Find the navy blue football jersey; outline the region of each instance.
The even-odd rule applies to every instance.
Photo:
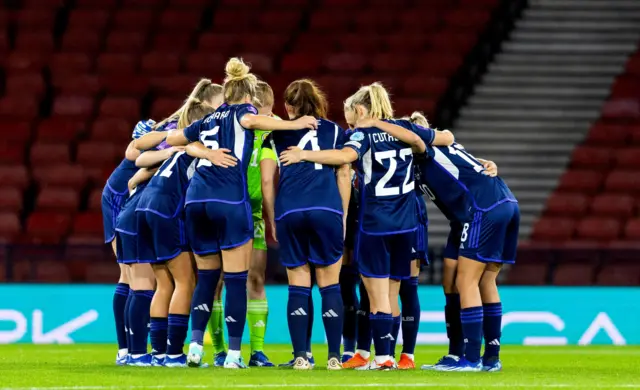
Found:
[[[360,196],[360,213],[359,220],[360,230],[366,233],[377,234],[391,234],[414,230],[417,228],[417,224],[415,187],[413,174],[413,153],[411,147],[377,128],[363,128],[356,129],[344,146],[352,148],[358,153],[358,177]]]
[[[121,162],[114,170],[111,174],[107,180],[107,186],[114,192],[119,194],[123,194],[128,192],[128,182],[138,170],[135,164],[135,161],[131,161],[125,158]]]
[[[238,165],[228,168],[215,166],[209,161],[201,158],[196,164],[196,171],[187,190],[186,203],[203,202],[213,201],[234,204],[238,204],[248,200],[246,172],[249,164],[253,146],[254,138],[253,130],[243,128],[240,123],[240,119],[247,114],[257,114],[257,110],[252,104],[240,104],[236,105],[222,105],[214,112],[195,122],[184,129],[184,135],[191,142],[201,141],[208,148],[214,150],[224,148],[231,150],[231,154],[238,159]]]
[[[335,167],[311,162],[303,162],[287,166],[281,166],[275,209],[276,219],[281,218],[285,215],[292,212],[317,209],[332,211],[342,214],[342,203],[336,181]],[[264,146],[273,148],[277,156],[291,146],[311,151],[341,149],[345,141],[344,131],[335,123],[325,119],[318,119],[318,130],[277,131],[270,134],[264,141]]]
[[[449,220],[462,222],[472,220],[476,211],[487,211],[504,202],[517,202],[516,198],[501,178],[488,176],[483,174],[485,170],[482,164],[478,161],[460,145],[455,143],[449,147],[437,146],[428,146],[425,155],[416,158],[416,166],[419,171],[419,182],[417,186],[422,192],[430,198]]]

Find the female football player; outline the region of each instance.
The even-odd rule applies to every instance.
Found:
[[[277,239],[280,244],[280,261],[286,267],[289,281],[289,297],[287,307],[289,329],[294,352],[294,369],[305,370],[313,368],[307,357],[308,349],[307,340],[311,308],[309,306],[312,282],[311,267],[315,268],[317,281],[322,298],[322,314],[328,345],[328,370],[341,370],[340,349],[344,314],[339,282],[339,277],[344,246],[344,218],[347,212],[350,193],[349,165],[345,164],[335,170],[332,166],[310,163],[281,167],[277,195],[272,187],[264,189],[266,209],[270,221],[275,221]],[[294,120],[308,114],[318,119],[318,130],[301,129],[296,131],[275,132],[268,136],[265,145],[272,148],[276,154],[294,146],[304,150],[329,150],[341,147],[344,142],[344,131],[336,124],[326,119],[327,105],[325,96],[311,80],[302,79],[292,82],[285,91],[285,108],[290,119]],[[264,169],[261,174],[265,179],[272,178],[277,172]]]
[[[290,130],[318,127],[313,117],[303,117],[295,121],[283,121],[260,115],[252,103],[256,97],[257,77],[249,72],[250,68],[241,59],[231,58],[225,67],[226,77],[223,87],[224,103],[213,113],[185,128],[170,132],[167,141],[170,145],[178,146],[200,141],[210,150],[210,159],[199,159],[196,165],[196,171],[188,187],[185,204],[187,235],[196,258],[198,276],[192,307],[203,305],[212,306],[216,287],[223,267],[226,292],[225,305],[225,320],[228,330],[229,350],[224,364],[224,368],[246,368],[240,352],[242,335],[246,321],[247,305],[247,277],[253,246],[253,221],[248,193],[246,176],[252,153],[254,137],[253,129],[272,130]],[[204,331],[211,311],[199,310],[192,313],[192,342],[189,350],[188,363],[199,366],[202,360]]]

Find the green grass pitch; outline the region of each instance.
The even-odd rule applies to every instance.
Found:
[[[317,365],[313,371],[299,372],[288,369],[266,368],[237,371],[214,368],[202,369],[181,369],[118,367],[114,365],[116,347],[111,345],[0,345],[0,390],[83,390],[132,389],[241,389],[245,388],[284,389],[306,388],[311,389],[334,389],[338,390],[354,388],[397,389],[421,388],[526,389],[640,389],[640,347],[539,347],[503,346],[502,359],[505,367],[502,373],[437,373],[418,370],[385,372],[326,371],[324,367],[326,360],[322,358],[326,349],[321,345],[315,346]],[[416,352],[417,364],[433,363],[446,351],[444,346],[421,346]],[[285,362],[291,357],[289,346],[269,346],[266,352],[274,362]],[[212,358],[208,353],[207,362]]]

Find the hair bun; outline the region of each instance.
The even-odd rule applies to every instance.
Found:
[[[242,78],[249,74],[250,68],[246,63],[244,63],[242,59],[236,57],[232,57],[227,63],[225,67],[225,71],[226,75],[225,82],[230,80]]]

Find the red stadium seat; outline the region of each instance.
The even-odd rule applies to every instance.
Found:
[[[28,170],[24,165],[20,164],[21,165],[0,165],[0,182],[4,186],[10,186],[18,188],[22,190],[26,189],[30,182],[30,175]]]
[[[148,93],[150,86],[149,78],[144,75],[139,75],[131,74],[127,75],[109,74],[101,76],[102,83],[105,87],[105,90],[107,94],[113,97],[131,97],[139,100]]]
[[[372,68],[375,73],[390,73],[407,72],[413,68],[415,59],[409,56],[399,56],[394,53],[380,53],[372,58],[371,63]]]
[[[283,58],[281,66],[281,72],[289,74],[289,73],[296,74],[314,75],[318,73],[322,64],[319,62],[317,57],[313,55],[301,54],[289,54]]]
[[[153,36],[152,43],[152,48],[155,50],[165,50],[169,48],[173,51],[177,52],[181,52],[184,50],[188,50],[191,45],[191,41],[192,37],[190,33],[177,32],[173,32],[163,33],[158,33]]]
[[[56,244],[60,243],[63,237],[68,233],[71,222],[71,217],[66,213],[40,212],[34,212],[28,217],[26,225],[26,231],[29,241],[35,244]]]
[[[625,168],[632,169],[640,166],[640,148],[636,147],[637,148],[631,148],[617,149],[615,153],[617,167],[621,168]]]
[[[19,29],[39,29],[52,31],[57,13],[47,9],[23,9],[15,12],[15,21]]]
[[[88,203],[88,211],[96,212],[100,212],[101,210],[102,193],[102,189],[101,188],[99,189],[95,189],[90,193]]]
[[[223,69],[227,59],[222,55],[214,53],[207,53],[193,52],[188,55],[186,61],[186,69],[188,73],[198,76],[209,73],[213,69]]]
[[[52,111],[54,115],[69,117],[74,117],[80,119],[88,118],[94,114],[94,101],[92,97],[77,95],[60,95],[54,101]]]
[[[0,243],[12,243],[19,235],[21,230],[21,226],[19,218],[17,213],[13,212],[0,212]]]
[[[100,50],[102,42],[102,34],[91,29],[76,29],[72,30],[66,31],[63,37],[61,49],[65,52],[69,52],[87,54],[92,54],[96,53]]]
[[[23,196],[22,192],[19,188],[15,187],[6,187],[2,186],[4,187],[0,187],[0,212],[4,213],[9,212],[17,213],[21,211],[23,206]]]
[[[209,0],[169,0],[169,7],[185,7],[197,9],[202,9],[211,4]],[[245,6],[249,6],[252,5],[248,2],[243,2],[242,5]]]
[[[110,33],[107,37],[106,47],[108,52],[136,54],[145,50],[147,32],[129,31],[117,31]]]
[[[434,52],[457,53],[466,54],[473,46],[477,40],[477,36],[472,33],[461,32],[449,30],[444,30],[432,37],[431,40],[432,47]]]
[[[253,33],[240,35],[240,39],[243,43],[243,51],[254,53],[258,53],[270,55],[277,53],[282,52],[289,38],[289,37],[283,34]]]
[[[11,72],[39,72],[44,68],[48,61],[48,55],[37,52],[24,52],[12,51],[5,60],[4,67],[8,69]]]
[[[560,180],[560,184],[557,190],[568,192],[581,192],[589,194],[597,192],[601,187],[604,178],[603,173],[585,170],[569,170],[564,173]]]
[[[592,128],[587,138],[586,143],[595,147],[601,147],[604,145],[624,145],[628,138],[628,129],[625,125],[611,124],[601,122],[597,122]]]
[[[10,43],[8,34],[4,31],[0,31],[0,50],[5,53],[10,51]]]
[[[268,11],[260,14],[258,20],[258,27],[260,31],[271,32],[289,33],[296,29],[300,25],[302,18],[302,14],[297,11]]]
[[[30,153],[30,161],[33,166],[45,166],[53,163],[60,164],[66,164],[70,162],[69,144],[63,144],[35,143],[31,148]]]
[[[633,240],[637,242],[640,241],[640,218],[635,218],[637,219],[631,219],[626,223],[624,234],[626,239],[628,239]]]
[[[545,217],[538,220],[533,229],[532,238],[535,241],[564,241],[570,239],[574,232],[576,224],[573,219],[565,218],[549,218]]]
[[[84,168],[79,165],[67,165],[57,164],[52,166],[37,166],[33,168],[33,173],[35,181],[37,181],[41,187],[54,186],[67,187],[71,187],[78,190],[84,187],[87,182],[87,177]]]
[[[151,87],[155,93],[161,96],[172,97],[186,97],[197,81],[194,77],[187,75],[174,75],[170,77],[158,77],[151,80]]]
[[[112,262],[108,263],[104,262],[95,263],[90,261],[87,265],[86,274],[86,283],[112,283],[118,280],[120,275],[120,271],[119,267]]]
[[[576,231],[579,238],[584,239],[603,241],[608,241],[617,239],[621,232],[621,223],[615,218],[588,217],[581,220],[577,225]]]
[[[218,31],[223,31],[231,33],[240,32],[248,30],[255,26],[256,22],[257,22],[256,13],[246,12],[246,10],[237,10],[223,9],[215,13],[213,23],[214,28]]]
[[[623,120],[640,119],[640,100],[636,98],[616,98],[616,99],[605,102],[602,108],[602,117],[605,119]],[[634,87],[634,94],[637,90],[637,87]]]
[[[36,138],[38,142],[49,143],[53,143],[57,142],[62,143],[70,143],[84,130],[85,126],[84,122],[71,119],[59,118],[53,117],[55,118],[44,119],[38,126],[36,132]]]
[[[251,65],[252,72],[262,75],[268,74],[273,72],[273,64],[271,56],[258,53],[244,53],[240,55],[243,59],[245,61]]]
[[[554,273],[553,282],[556,285],[574,286],[581,285],[589,285],[593,283],[595,269],[595,265],[588,263],[584,264],[578,263],[569,263],[567,264],[559,264],[556,268]]]
[[[206,54],[212,54],[215,53],[219,55],[223,55],[239,48],[238,35],[226,33],[222,34],[218,33],[202,33],[198,40],[198,48],[201,53],[197,53],[198,54],[205,54],[204,52],[210,52]],[[196,54],[196,53],[192,53],[190,55]]]
[[[430,78],[422,76],[414,76],[412,77],[407,77],[404,82],[402,90],[403,90],[403,94],[409,97],[430,96],[438,98],[445,92],[448,86],[448,80],[445,78]]]
[[[447,25],[454,27],[462,31],[473,31],[478,32],[487,24],[490,18],[490,13],[485,10],[458,9],[449,11],[444,17],[444,20]]]
[[[335,8],[339,9],[344,8],[355,8],[359,7],[363,5],[363,0],[320,0],[320,7],[325,8]]]
[[[120,150],[115,145],[102,142],[93,142],[89,141],[78,144],[76,162],[85,166],[97,166],[101,167],[110,165],[116,162],[120,154]]]
[[[57,261],[42,260],[44,261],[38,261],[33,263],[35,266],[35,274],[34,280],[47,283],[67,283],[71,282],[71,277],[68,269],[65,263]]]
[[[19,33],[18,33],[15,44],[15,49],[21,51],[32,51],[42,53],[51,53],[54,49],[54,42],[52,33],[49,31],[35,31],[25,30]]]
[[[399,26],[400,20],[396,10],[392,8],[389,9],[376,7],[356,13],[354,19],[356,31],[361,32],[395,31]],[[393,3],[389,5],[395,6]]]
[[[427,75],[430,77],[451,77],[462,64],[463,58],[460,54],[452,53],[430,53],[419,57],[415,62],[421,66],[415,69],[415,72]]]
[[[132,139],[133,124],[122,118],[98,118],[93,124],[91,130],[91,138],[93,141],[114,142],[124,144]]]
[[[39,108],[39,101],[34,97],[13,97],[7,96],[0,99],[0,116],[5,120],[30,120],[37,116]]]
[[[31,138],[32,124],[28,121],[3,121],[0,125],[0,133],[5,141],[15,146],[24,145]]]
[[[435,12],[417,12],[414,10],[409,10],[402,13],[400,17],[400,29],[413,34],[419,34],[432,33],[439,29],[442,22],[440,16]]]
[[[73,221],[72,234],[76,236],[83,236],[98,237],[104,242],[102,217],[102,213],[98,212],[88,212],[86,213],[78,214]]]
[[[551,217],[557,217],[561,216],[565,217],[578,217],[583,215],[587,210],[589,204],[589,200],[588,196],[582,194],[564,193],[554,193],[549,198],[546,205],[545,214]]]
[[[601,270],[597,275],[595,284],[599,285],[624,286],[630,286],[637,287],[640,283],[640,264],[618,263],[609,263],[604,267]]]
[[[70,29],[82,29],[98,31],[103,31],[106,27],[110,19],[110,13],[103,9],[75,9],[70,12],[67,28]]]
[[[71,95],[98,95],[102,92],[103,86],[99,78],[92,74],[78,74],[74,75],[61,76],[53,79],[52,84],[56,92],[60,94]]]
[[[39,211],[62,211],[70,213],[75,213],[79,205],[79,194],[76,190],[69,188],[60,188],[51,187],[47,188],[43,188],[38,195],[36,201],[36,209]]]
[[[640,193],[640,171],[629,171],[615,170],[617,171],[612,171],[606,179],[605,184],[606,191],[614,192],[635,193]]]
[[[548,272],[549,272],[549,265],[545,263],[541,264],[518,264],[518,266],[509,270],[506,282],[507,284],[524,285],[542,285],[546,284]]]
[[[334,10],[320,10],[312,13],[311,17],[309,31],[330,31],[333,33],[341,33],[348,30],[353,17],[349,13],[343,12],[337,12]]]
[[[151,76],[168,76],[173,75],[179,72],[180,64],[180,58],[177,54],[162,52],[154,52],[145,54],[142,58],[141,67],[142,72]]]
[[[182,31],[191,32],[197,30],[200,26],[200,22],[202,18],[202,13],[197,10],[181,9],[168,9],[163,11],[160,16],[159,25],[159,31]]]
[[[159,98],[153,102],[151,110],[151,118],[165,118],[173,112],[182,105],[184,99],[179,99]]]
[[[146,32],[154,22],[155,14],[152,10],[142,9],[129,9],[125,8],[117,11],[113,17],[112,22],[112,29],[120,31],[126,30],[140,32]]]
[[[133,73],[136,71],[139,59],[132,55],[116,53],[101,53],[97,60],[96,68],[99,73],[111,73],[120,75]]]
[[[122,0],[121,5],[126,8],[137,8],[141,9],[156,8],[163,5],[165,2],[165,0]]]
[[[315,33],[307,33],[300,36],[295,42],[294,53],[299,55],[302,54],[323,52],[324,53],[338,51],[343,42],[342,39],[336,39],[332,36],[327,36],[327,33],[321,32],[317,32]],[[348,35],[342,35],[339,37],[343,37],[348,40]]]
[[[90,8],[107,9],[111,9],[115,8],[118,4],[120,0],[75,0],[76,7],[81,8]]]
[[[572,153],[571,163],[574,168],[580,168],[598,170],[608,170],[612,163],[614,153],[612,149],[592,146],[577,146]]]
[[[22,164],[25,159],[25,145],[0,144],[0,164],[12,166],[13,165]]]
[[[52,58],[49,67],[54,78],[61,75],[72,75],[86,73],[91,69],[93,60],[88,55],[81,53],[55,53]]]
[[[595,215],[617,218],[626,218],[631,215],[635,207],[635,199],[631,196],[627,195],[603,194],[595,197],[592,202],[591,207],[591,213]]]
[[[131,120],[132,122],[137,121],[140,116],[140,103],[138,100],[131,98],[114,98],[106,97],[100,104],[99,112],[101,116],[110,117],[117,117]]]
[[[363,72],[367,64],[365,56],[353,53],[338,53],[327,56],[324,62],[324,66],[330,71],[338,71],[346,73],[350,73]]]

